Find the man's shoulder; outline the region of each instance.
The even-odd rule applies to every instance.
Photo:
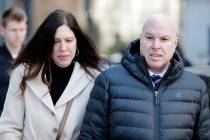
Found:
[[[3,53],[5,49],[4,46],[1,45],[0,48],[0,54],[2,54]]]
[[[102,74],[107,75],[120,74],[122,74],[122,72],[125,72],[125,68],[120,64],[115,64],[113,65],[109,68],[102,72]]]
[[[1,47],[0,45],[0,59],[4,59],[2,58],[10,60],[11,58],[11,57],[8,51],[5,46],[6,45],[2,45]]]
[[[5,49],[5,47],[1,46],[0,47],[0,65],[8,65],[9,61],[11,60],[9,55],[8,54]]]
[[[188,71],[184,71],[183,74],[184,77],[186,78],[193,79],[199,82],[200,82],[204,81],[197,75],[193,73]]]
[[[114,64],[116,65],[112,65],[101,73],[98,77],[99,79],[103,77],[103,78],[108,79],[113,79],[111,80],[117,79],[126,75],[126,71],[124,67],[120,64]]]
[[[182,77],[182,81],[191,85],[191,87],[198,89],[200,89],[200,88],[205,86],[205,82],[197,75],[193,73],[188,71],[184,71]]]

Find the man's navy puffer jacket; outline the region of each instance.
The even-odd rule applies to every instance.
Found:
[[[162,80],[157,90],[153,88],[147,69],[146,63],[143,57],[139,55],[139,39],[131,43],[125,55],[122,59],[122,65],[116,66],[103,72],[97,79],[91,94],[80,135],[79,140],[210,140],[210,120],[208,104],[208,97],[206,91],[206,87],[203,81],[198,77],[186,71],[185,73],[182,61],[177,53],[174,54],[172,62]]]

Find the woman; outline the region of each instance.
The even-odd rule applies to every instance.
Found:
[[[87,103],[89,98],[89,94],[93,86],[95,77],[98,75],[101,70],[99,66],[100,58],[97,53],[95,46],[92,40],[83,33],[76,20],[71,13],[59,10],[56,10],[50,14],[40,26],[37,31],[28,44],[21,52],[14,64],[15,68],[12,74],[2,115],[0,119],[0,140],[53,140],[57,139],[58,131],[62,121],[67,104],[70,104],[70,110],[64,123],[64,128],[60,134],[62,136],[58,139],[67,140],[74,140],[78,137],[82,121]]]

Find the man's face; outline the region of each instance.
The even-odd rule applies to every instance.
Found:
[[[6,44],[10,46],[11,47],[20,47],[22,46],[25,39],[25,38],[27,31],[27,25],[26,21],[20,21],[20,22],[13,20],[9,21],[8,22],[4,28],[3,31],[3,35],[5,39]]]
[[[170,27],[170,24],[164,21],[151,21],[147,23],[146,23],[143,29],[143,32],[140,38],[141,42],[140,51],[143,56],[144,56],[149,69],[154,72],[160,72],[166,68],[170,63],[170,61],[173,56],[177,44],[177,40],[175,31],[171,25]]]

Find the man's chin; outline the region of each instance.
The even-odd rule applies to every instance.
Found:
[[[17,45],[17,43],[12,46],[15,48],[19,48],[23,45],[20,43],[18,43]]]

